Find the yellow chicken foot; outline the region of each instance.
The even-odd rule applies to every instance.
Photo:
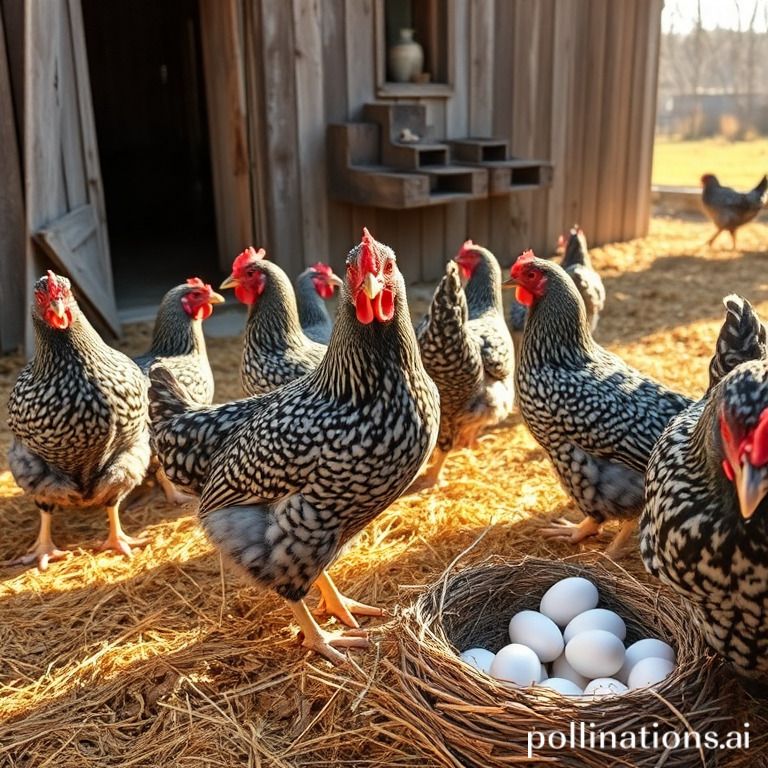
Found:
[[[320,654],[336,665],[344,663],[347,658],[335,648],[366,648],[369,644],[364,630],[357,629],[347,630],[342,634],[334,634],[321,629],[315,620],[303,601],[294,602],[288,601],[291,609],[303,635],[302,645]]]
[[[627,552],[627,543],[631,537],[637,521],[633,519],[625,521],[613,539],[605,550],[605,554],[615,560],[622,558]]]
[[[566,520],[559,520],[554,526],[541,529],[541,534],[544,538],[561,539],[567,540],[574,544],[599,533],[602,525],[590,517],[586,517],[581,523],[577,524],[572,523]]]
[[[40,510],[40,524],[38,534],[35,542],[24,555],[14,560],[10,561],[9,565],[29,565],[35,563],[40,571],[46,571],[49,562],[61,559],[67,555],[70,551],[58,549],[52,539],[51,532],[52,515],[48,512]]]
[[[97,551],[112,550],[122,554],[129,558],[132,556],[132,546],[145,546],[148,542],[148,538],[135,538],[128,535],[123,531],[120,523],[118,506],[107,507],[107,512],[109,519],[109,533],[107,538],[98,546]]]
[[[415,479],[405,492],[405,494],[413,494],[432,487],[440,485],[440,478],[447,455],[447,453],[436,447],[433,452],[429,464],[423,473]]]
[[[347,597],[341,593],[327,572],[323,571],[315,583],[321,594],[321,599],[317,607],[317,613],[332,615],[349,627],[358,628],[359,624],[353,615],[372,616],[380,616],[385,615],[384,609],[364,604]]]
[[[160,467],[155,475],[159,485],[165,493],[166,499],[169,503],[179,506],[196,501],[196,497],[192,495],[184,493],[178,490],[166,475],[164,470]]]

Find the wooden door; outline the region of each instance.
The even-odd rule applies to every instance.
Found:
[[[24,84],[26,100],[24,114],[24,143],[27,229],[30,235],[27,263],[27,292],[31,294],[32,283],[48,263],[71,279],[83,309],[100,328],[119,335],[120,328],[115,301],[102,187],[93,114],[80,0],[25,0]],[[28,327],[27,346],[32,345]]]

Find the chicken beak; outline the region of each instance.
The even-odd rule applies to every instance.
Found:
[[[225,289],[234,288],[239,285],[240,281],[232,274],[223,281],[219,287],[221,289]]]
[[[382,285],[379,279],[371,273],[366,273],[366,274],[363,280],[362,287],[365,293],[370,300],[372,300],[382,291]]]
[[[50,301],[49,306],[50,309],[57,318],[62,319],[65,317],[65,313],[66,309],[63,302],[61,300],[55,299]]]
[[[750,519],[761,502],[768,492],[768,465],[761,467],[756,467],[751,464],[748,458],[743,458],[736,484],[741,514],[746,521]]]
[[[208,303],[213,304],[218,304],[225,303],[226,299],[220,294],[216,292],[211,291],[208,299]]]
[[[340,288],[343,284],[343,280],[335,274],[327,275],[327,283],[332,286],[336,288]]]
[[[510,288],[515,287],[518,285],[518,281],[514,278],[510,277],[502,283],[502,287],[505,288]]]

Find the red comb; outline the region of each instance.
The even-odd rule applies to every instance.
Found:
[[[361,270],[365,273],[370,273],[375,275],[379,272],[376,267],[374,253],[374,243],[376,242],[369,232],[364,226],[361,244],[361,250],[359,260]]]
[[[463,254],[467,252],[472,251],[478,247],[473,241],[472,239],[467,239],[462,245],[456,257],[456,259],[460,258]]]
[[[265,252],[264,248],[260,248],[257,252],[252,246],[249,246],[234,259],[233,266],[233,273],[238,272],[254,261],[263,260],[265,257]]]
[[[752,448],[750,456],[750,463],[756,467],[761,467],[768,464],[768,407],[762,412],[753,434]]]
[[[328,265],[321,262],[317,262],[309,267],[314,271],[326,275],[332,275],[332,268]]]
[[[186,284],[191,287],[198,288],[202,288],[206,289],[211,290],[210,284],[204,284],[199,277],[194,277],[186,279]]]
[[[49,269],[47,272],[47,291],[50,298],[54,300],[62,298],[66,293],[66,286],[58,281],[58,276]]]
[[[536,258],[534,253],[530,248],[522,253],[511,267],[510,274],[513,277],[517,277],[524,266],[529,264]]]

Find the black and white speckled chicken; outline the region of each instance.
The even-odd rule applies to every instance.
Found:
[[[565,249],[560,264],[573,281],[584,301],[590,331],[594,333],[598,325],[600,313],[604,310],[606,295],[602,279],[593,266],[584,232],[577,224],[570,229],[567,239],[561,236],[558,242],[558,249]],[[527,307],[514,299],[510,304],[509,323],[516,350],[518,354],[527,312]]]
[[[311,340],[303,332],[300,324],[295,294],[289,279],[280,267],[265,259],[265,251],[249,247],[234,259],[232,274],[220,285],[221,289],[234,288],[236,297],[250,308],[246,324],[240,374],[243,389],[247,395],[265,394],[315,369],[324,356],[326,347]]]
[[[319,262],[305,269],[296,279],[296,295],[300,324],[305,335],[314,342],[327,345],[330,338],[333,324],[325,302],[332,297],[336,288],[340,287],[342,283],[341,279],[334,273],[329,265]]]
[[[559,265],[536,258],[527,250],[513,265],[508,283],[517,286],[517,299],[530,308],[525,328],[517,378],[520,413],[535,439],[546,451],[565,491],[571,496],[586,519],[576,527],[568,524],[544,530],[546,536],[566,538],[575,543],[597,533],[606,519],[622,519],[623,526],[607,550],[611,554],[619,554],[642,510],[644,473],[652,448],[671,418],[693,402],[628,366],[622,359],[599,346],[591,337],[583,301],[571,280]]]
[[[14,437],[9,453],[9,466],[18,485],[31,496],[40,512],[40,526],[36,543],[17,562],[27,564],[36,563],[41,570],[50,562],[66,554],[55,546],[51,534],[52,512],[57,508],[106,507],[110,525],[109,534],[99,549],[112,549],[130,557],[131,547],[145,542],[125,535],[119,522],[119,505],[128,493],[144,479],[150,457],[149,433],[147,419],[147,381],[136,364],[123,354],[104,343],[82,313],[72,293],[69,280],[50,271],[35,283],[32,314],[36,343],[35,355],[18,377],[8,403],[9,425]]]
[[[325,610],[356,629],[355,615],[381,615],[381,610],[357,603],[339,593],[326,571],[347,541],[394,501],[408,486],[435,446],[439,421],[439,395],[422,364],[407,305],[404,283],[392,251],[365,232],[361,243],[350,252],[337,317],[326,355],[314,371],[268,394],[220,406],[202,407],[186,402],[171,376],[160,368],[151,370],[150,406],[154,446],[171,481],[201,494],[200,521],[208,536],[224,554],[260,584],[286,598],[304,634],[304,644],[337,663],[344,658],[337,648],[366,645],[362,632],[336,636],[320,629],[303,602],[313,583],[320,589]]]
[[[714,174],[706,174],[701,177],[702,191],[702,202],[705,213],[713,222],[717,228],[715,234],[708,240],[708,245],[712,245],[715,239],[724,231],[729,231],[732,238],[732,247],[736,249],[736,233],[739,228],[755,218],[768,201],[768,177],[764,175],[755,188],[745,193],[741,193],[729,187],[722,186]]]
[[[208,358],[202,323],[213,313],[213,305],[224,302],[224,298],[196,276],[169,290],[161,302],[155,322],[151,346],[147,353],[133,359],[146,375],[153,364],[159,361],[171,372],[193,402],[206,405],[212,402],[214,394],[214,379]],[[157,461],[153,460],[150,472],[155,475],[168,500],[173,503],[182,503],[190,499],[179,493],[167,479]]]
[[[642,556],[647,570],[679,593],[691,607],[698,626],[711,647],[729,659],[739,670],[768,682],[768,359],[765,348],[765,333],[749,303],[733,295],[726,299],[727,314],[715,357],[720,359],[715,366],[721,373],[703,399],[673,418],[655,447],[648,465],[645,508],[640,523]],[[731,339],[737,341],[740,352],[722,356]]]

